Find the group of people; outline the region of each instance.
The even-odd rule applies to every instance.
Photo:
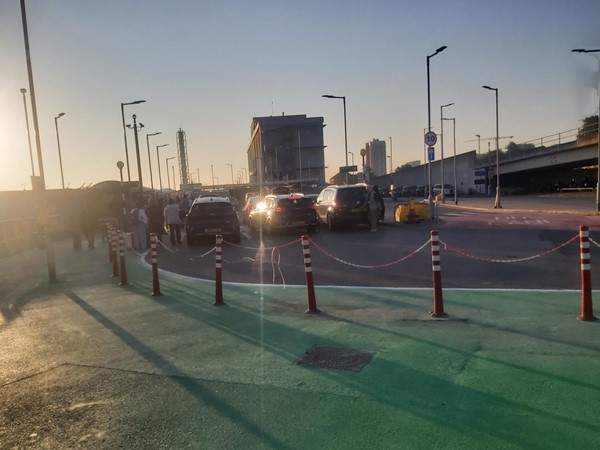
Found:
[[[170,198],[164,208],[162,200],[150,199],[146,205],[142,202],[138,201],[135,208],[131,212],[132,245],[135,250],[144,251],[149,247],[149,235],[154,232],[160,240],[168,232],[170,236],[170,242],[172,247],[180,246],[182,242],[181,235],[181,227],[184,221],[189,208],[189,201],[185,195],[182,200]]]

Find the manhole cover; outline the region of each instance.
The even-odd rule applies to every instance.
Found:
[[[351,371],[358,372],[371,361],[375,353],[360,350],[345,348],[341,348],[322,346],[314,346],[305,352],[303,356],[296,361],[295,364],[307,367],[312,367]]]

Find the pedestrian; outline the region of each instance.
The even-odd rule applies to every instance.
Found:
[[[164,230],[163,209],[158,205],[154,199],[150,199],[148,206],[146,207],[145,212],[148,218],[148,233],[155,233],[158,239],[162,241],[162,235],[164,234]]]
[[[95,209],[92,204],[92,202],[88,200],[85,203],[80,213],[79,222],[83,233],[88,242],[88,249],[95,249],[95,233],[97,226],[97,213]]]
[[[140,201],[136,203],[136,207],[131,211],[133,246],[134,249],[140,251],[146,251],[148,244],[147,238],[148,224],[148,218],[145,211],[143,202]]]
[[[380,204],[379,200],[377,199],[376,194],[372,186],[368,184],[367,189],[367,195],[366,200],[368,211],[369,220],[372,233],[377,231],[377,224],[379,216]]]
[[[171,198],[168,203],[163,212],[165,224],[169,227],[170,238],[171,246],[176,247],[177,245],[181,245],[181,225],[182,221],[180,217],[180,212],[179,205]]]
[[[379,222],[383,222],[384,221],[385,213],[385,206],[383,198],[377,185],[373,185],[373,191],[375,192],[376,198],[379,203],[380,207],[379,208],[378,220]]]

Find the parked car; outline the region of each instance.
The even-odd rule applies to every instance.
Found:
[[[313,233],[319,224],[317,219],[315,206],[312,200],[300,194],[289,194],[285,195],[268,195],[249,213],[248,222],[251,229],[256,230],[263,229],[266,233],[271,234],[284,229],[304,229],[309,233]]]
[[[252,197],[248,197],[245,205],[242,211],[242,219],[245,224],[249,223],[248,222],[248,217],[251,211],[257,206],[261,199],[261,197],[259,196],[250,196]]]
[[[428,190],[428,186],[424,185],[418,185],[416,188],[415,197],[424,198],[426,198],[429,194]]]
[[[192,245],[202,238],[214,237],[216,235],[222,235],[229,238],[234,242],[240,242],[241,238],[239,219],[237,214],[228,198],[224,197],[204,197],[195,199],[187,215],[186,226],[185,225],[187,245]]]
[[[414,197],[416,194],[416,186],[404,186],[402,189],[402,197]]]
[[[357,184],[353,185],[336,185],[327,187],[320,193],[316,204],[318,217],[320,222],[326,224],[329,230],[335,230],[340,224],[352,225],[369,223],[368,212],[366,201],[367,192],[366,185],[362,184]]]
[[[454,186],[453,186],[449,184],[444,184],[444,196],[454,195]],[[435,196],[441,193],[441,184],[435,184],[433,188],[433,195]]]
[[[397,186],[399,187],[394,187],[391,192],[391,196],[393,202],[398,201],[402,194],[402,186]]]

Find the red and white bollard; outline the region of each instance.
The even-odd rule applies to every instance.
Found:
[[[593,321],[597,319],[593,314],[591,279],[590,249],[589,238],[589,227],[581,225],[579,234],[580,238],[580,252],[581,274],[582,285],[581,302],[581,313],[577,318],[578,320],[587,321]]]
[[[439,234],[437,230],[431,230],[431,244],[432,260],[433,282],[433,311],[429,314],[434,317],[446,317],[447,315],[444,311],[443,303],[441,275],[440,256]]]
[[[215,265],[216,269],[215,278],[215,301],[214,306],[221,306],[225,304],[223,300],[222,279],[222,244],[223,240],[222,235],[216,235],[215,260]]]
[[[309,238],[307,235],[303,235],[301,239],[303,249],[304,263],[308,296],[308,309],[305,313],[318,313],[320,312],[317,307],[314,289],[314,284],[312,270],[312,266],[309,243]]]
[[[111,255],[113,267],[112,276],[115,277],[119,276],[119,270],[117,252],[117,230],[111,227],[110,239]]]
[[[120,271],[121,277],[119,285],[123,286],[128,284],[126,267],[125,250],[125,235],[120,229],[118,232],[118,243],[120,259]]]
[[[108,249],[109,263],[113,263],[112,243],[112,226],[109,224],[107,224],[107,237]]]
[[[157,237],[155,233],[150,233],[150,242],[151,246],[150,249],[152,270],[153,280],[153,291],[152,296],[160,296],[161,294],[158,273],[158,268],[157,245]]]

